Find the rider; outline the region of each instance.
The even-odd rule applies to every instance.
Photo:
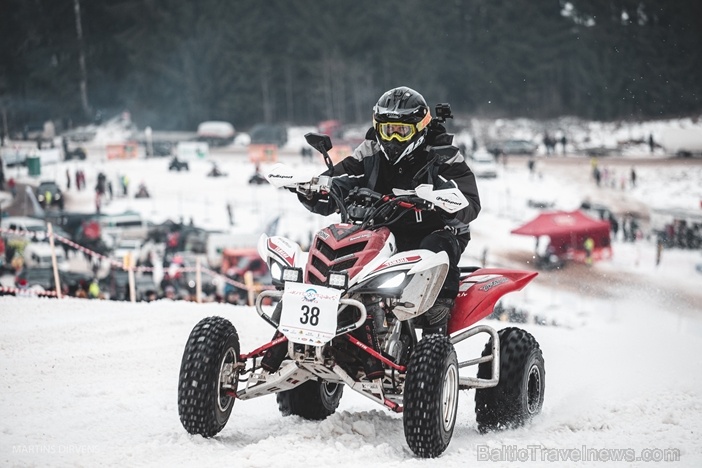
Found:
[[[460,276],[458,265],[460,258],[470,239],[469,223],[476,218],[480,210],[480,201],[475,178],[460,152],[448,161],[437,166],[428,167],[429,157],[428,146],[451,145],[453,138],[439,121],[433,120],[425,99],[416,91],[407,87],[398,87],[384,93],[373,108],[373,127],[368,130],[365,140],[351,154],[333,167],[334,184],[342,190],[345,197],[353,187],[365,187],[384,195],[391,195],[394,189],[414,190],[420,184],[433,183],[435,189],[457,187],[468,200],[468,206],[453,214],[440,210],[423,212],[420,216],[405,216],[389,227],[395,238],[397,250],[426,249],[436,252],[445,251],[449,258],[449,271],[435,303],[421,318],[417,326],[423,327],[425,334],[435,333],[446,334],[448,321],[457,296]],[[315,194],[299,195],[300,201],[311,211],[325,216],[337,210],[333,200]]]

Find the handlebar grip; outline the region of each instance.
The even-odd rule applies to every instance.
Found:
[[[399,205],[405,208],[410,208],[417,209],[425,211],[433,210],[434,206],[432,203],[420,197],[414,196],[410,196],[403,200],[399,201]]]

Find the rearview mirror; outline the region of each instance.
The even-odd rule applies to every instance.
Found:
[[[308,133],[304,135],[307,143],[318,151],[323,154],[329,151],[332,147],[331,138],[327,135],[315,133]]]

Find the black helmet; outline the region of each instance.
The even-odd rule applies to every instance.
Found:
[[[397,163],[424,143],[427,127],[431,121],[430,109],[422,95],[409,87],[397,87],[386,92],[380,97],[373,110],[373,124],[376,131],[377,139],[387,159],[393,164]]]

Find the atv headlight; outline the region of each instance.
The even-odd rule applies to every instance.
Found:
[[[346,289],[348,286],[348,274],[345,272],[329,272],[328,285],[333,288],[342,289]]]
[[[378,287],[379,289],[383,289],[396,288],[401,286],[404,281],[406,277],[406,272],[399,272],[381,283]]]
[[[302,282],[302,269],[298,268],[293,268],[285,267],[282,272],[282,280],[285,282]]]
[[[277,281],[281,281],[282,273],[282,269],[280,265],[276,262],[271,262],[270,270],[271,272],[272,279]]]

